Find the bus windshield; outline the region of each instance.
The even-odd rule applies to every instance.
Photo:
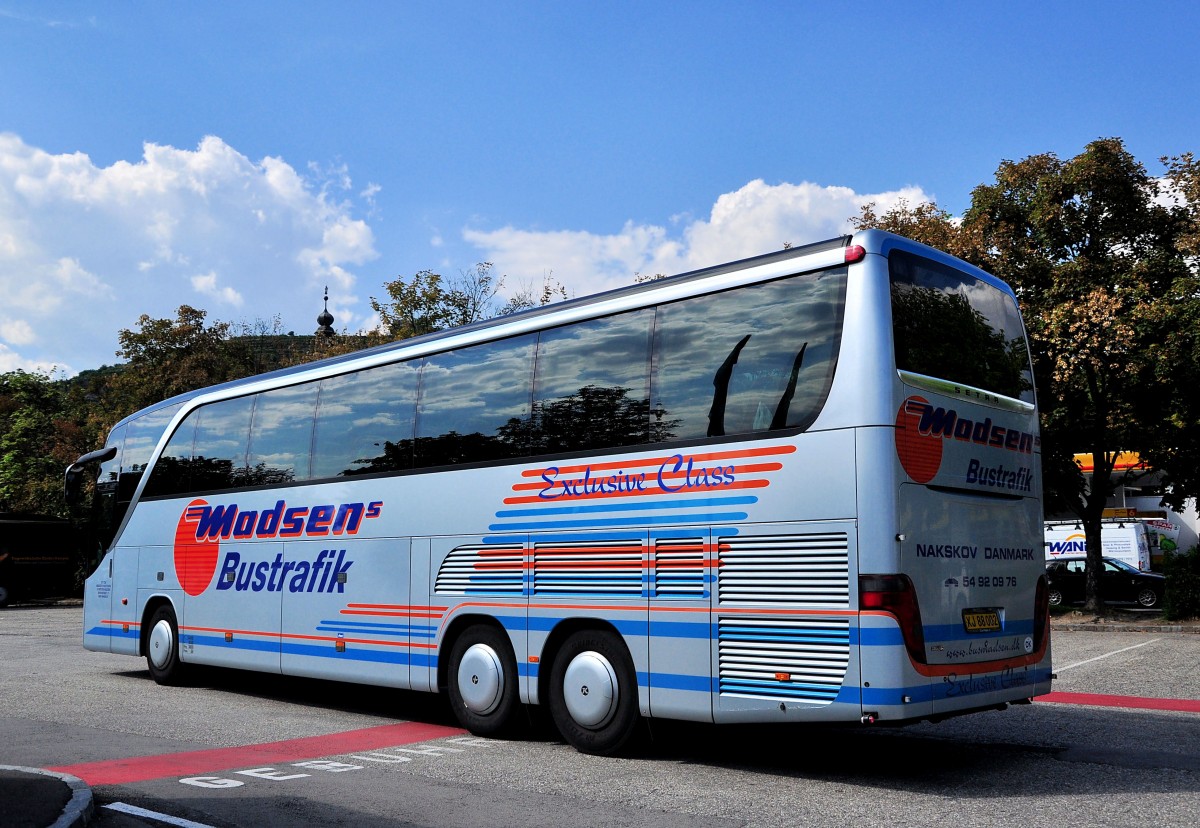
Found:
[[[896,365],[899,370],[937,378],[1033,403],[1033,387],[1027,343],[1017,306],[1009,294],[969,274],[912,253],[896,250],[889,255]]]

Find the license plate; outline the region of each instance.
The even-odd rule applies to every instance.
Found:
[[[962,612],[965,632],[972,633],[994,632],[1001,630],[999,611],[995,609],[969,609]]]

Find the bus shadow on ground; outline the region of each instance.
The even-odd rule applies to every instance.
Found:
[[[1162,734],[1165,740],[1178,731],[1179,718],[1155,712],[1106,711],[1088,714],[1095,736],[1085,744],[1032,744],[1013,738],[1007,741],[975,738],[960,731],[929,732],[938,725],[864,728],[851,725],[720,726],[673,722],[652,723],[654,739],[640,744],[636,756],[646,760],[704,765],[773,776],[977,799],[1092,794],[1140,794],[1150,792],[1200,793],[1200,752],[1157,751],[1149,739],[1143,746],[1106,742],[1108,717],[1123,717],[1122,728]]]

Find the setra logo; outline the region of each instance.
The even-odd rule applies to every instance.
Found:
[[[261,511],[240,511],[236,504],[210,506],[205,499],[194,499],[184,509],[177,524],[174,542],[174,560],[177,577],[186,594],[197,597],[208,588],[217,569],[221,541],[232,538],[236,540],[313,538],[357,534],[364,520],[380,517],[383,502],[326,504],[315,506],[289,506],[282,499],[272,508]]]

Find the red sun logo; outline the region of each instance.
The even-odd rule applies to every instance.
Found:
[[[904,469],[910,478],[919,483],[925,484],[934,479],[940,468],[943,451],[943,437],[933,434],[922,435],[918,430],[922,415],[929,407],[928,401],[918,396],[911,396],[902,403],[897,413],[895,438],[897,454]]]
[[[195,499],[185,507],[177,525],[174,543],[174,561],[177,576],[184,591],[190,596],[197,596],[207,589],[215,572],[219,553],[220,538],[197,540],[197,525],[208,504],[204,499]]]

